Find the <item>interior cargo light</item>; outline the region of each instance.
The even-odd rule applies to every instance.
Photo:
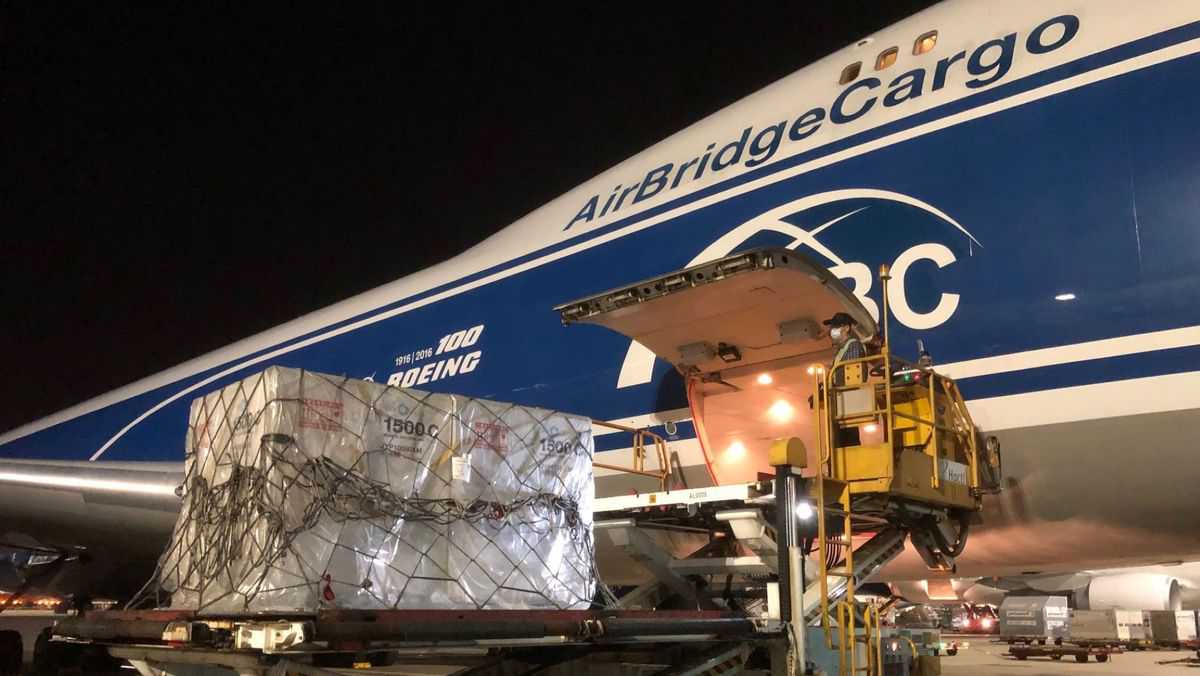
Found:
[[[1076,294],[1068,292],[1064,293],[1058,294],[1053,298],[1058,301],[1070,301],[1076,299]]]
[[[798,519],[802,521],[809,521],[814,515],[814,509],[811,503],[805,501],[801,501],[796,505],[795,512]]]
[[[773,381],[773,377],[768,373],[763,373],[757,376],[757,380],[758,384],[763,385],[770,385]]]
[[[723,459],[727,463],[733,463],[742,460],[746,454],[746,447],[739,441],[734,441],[725,450]]]
[[[791,404],[786,401],[781,399],[776,401],[768,410],[768,415],[776,422],[787,422],[794,416],[794,409]]]
[[[868,434],[872,434],[876,432],[878,428],[877,424],[873,423],[868,423],[863,426],[863,432]]]

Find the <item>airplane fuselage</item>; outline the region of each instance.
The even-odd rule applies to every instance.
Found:
[[[943,371],[958,378],[977,423],[1002,441],[1008,485],[959,564],[962,575],[1002,575],[1043,569],[1100,568],[1200,558],[1200,540],[1189,511],[1200,474],[1191,433],[1200,423],[1200,153],[1194,137],[1200,93],[1190,85],[1200,72],[1200,17],[1189,3],[1160,3],[1152,13],[1125,2],[1084,3],[943,3],[848,47],[665,140],[538,210],[457,258],[6,434],[0,440],[0,459],[109,463],[182,462],[188,406],[195,397],[270,365],[298,367],[414,387],[542,406],[650,427],[665,436],[693,481],[704,462],[681,379],[671,367],[616,334],[589,327],[564,328],[551,308],[578,297],[684,267],[694,260],[763,245],[791,247],[826,263],[878,317],[882,304],[875,270],[891,266],[891,342],[901,350],[921,337]],[[61,539],[77,513],[46,508],[49,487],[20,479],[7,464],[8,485],[0,509],[13,514],[34,503],[47,542]],[[646,485],[626,475],[598,471],[597,493],[610,495]],[[628,436],[597,435],[597,457],[618,459],[629,453]],[[893,575],[923,577],[924,573],[902,560]],[[938,35],[928,52],[917,46],[932,30]],[[771,434],[765,417],[753,433]],[[708,449],[720,470],[720,449]],[[840,83],[855,62],[861,70]]]

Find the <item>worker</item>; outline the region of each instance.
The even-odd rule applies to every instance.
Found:
[[[854,330],[855,321],[848,313],[838,312],[822,323],[830,327],[829,332],[835,353],[831,366],[831,382],[834,387],[841,387],[845,385],[845,367],[838,365],[867,356],[866,350],[861,339]],[[858,425],[844,427],[837,427],[834,438],[835,444],[839,447],[857,446],[862,444]]]
[[[861,339],[854,330],[855,320],[848,314],[844,312],[838,312],[828,319],[824,320],[823,324],[830,327],[829,334],[836,352],[831,367],[832,382],[835,387],[844,386],[844,368],[838,366],[844,362],[862,358],[866,356],[866,351]]]

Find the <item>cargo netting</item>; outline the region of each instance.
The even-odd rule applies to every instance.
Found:
[[[152,579],[130,605],[183,608],[211,614],[270,611],[313,611],[323,608],[588,608],[597,590],[592,536],[593,448],[590,419],[544,409],[414,390],[274,366],[192,402],[181,510],[170,543]]]

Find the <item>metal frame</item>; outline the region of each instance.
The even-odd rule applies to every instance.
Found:
[[[632,448],[634,453],[633,466],[629,467],[593,462],[593,467],[634,474],[658,479],[660,490],[666,491],[669,487],[671,469],[665,440],[662,436],[642,428],[634,428],[610,422],[592,419],[593,426],[599,426],[626,432],[633,434]],[[647,453],[644,442],[648,436],[655,446],[659,470],[655,471],[646,470],[645,465]]]

